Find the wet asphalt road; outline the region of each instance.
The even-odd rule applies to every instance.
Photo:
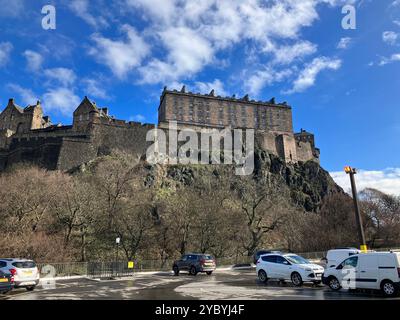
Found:
[[[96,280],[84,279],[64,280],[56,281],[54,289],[45,289],[40,286],[33,292],[28,292],[24,289],[17,289],[5,296],[0,295],[0,299],[21,300],[117,300],[123,299],[134,300],[174,300],[191,299],[210,300],[219,299],[223,300],[256,299],[269,300],[273,299],[284,300],[320,300],[383,299],[379,293],[351,293],[345,290],[338,292],[333,292],[325,286],[315,286],[307,284],[300,288],[294,287],[289,283],[283,284],[271,281],[266,284],[260,283],[255,276],[255,271],[242,270],[240,271],[218,271],[211,276],[200,274],[194,277],[182,273],[179,277],[175,277],[172,273],[162,272],[155,274],[138,274],[131,278],[119,280]]]

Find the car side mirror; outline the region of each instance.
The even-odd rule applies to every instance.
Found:
[[[343,265],[339,265],[339,267],[338,265],[336,269],[339,270],[343,269]]]

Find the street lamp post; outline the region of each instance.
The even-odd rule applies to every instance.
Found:
[[[345,170],[346,174],[349,174],[350,178],[352,192],[355,211],[356,222],[357,224],[359,236],[360,245],[360,249],[365,252],[366,250],[367,252],[367,247],[365,237],[363,226],[362,218],[359,207],[357,191],[356,186],[355,179],[354,175],[357,173],[356,169],[346,165]]]
[[[115,262],[116,276],[118,276],[118,265],[117,267],[118,261],[118,255],[120,240],[121,240],[120,237],[117,237],[116,240],[116,251]]]

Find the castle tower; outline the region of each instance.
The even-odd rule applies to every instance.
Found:
[[[32,105],[28,106],[24,109],[24,114],[27,123],[30,123],[29,128],[31,130],[40,129],[45,127],[46,125],[43,118],[43,110],[41,106],[40,101],[37,101],[36,105]]]
[[[73,129],[76,131],[86,132],[88,129],[90,123],[97,122],[100,117],[100,112],[96,105],[92,102],[85,96],[85,97],[73,114]]]

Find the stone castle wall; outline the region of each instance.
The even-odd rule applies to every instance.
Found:
[[[0,115],[0,172],[17,162],[30,162],[51,170],[59,170],[68,171],[99,156],[109,154],[114,150],[121,150],[142,158],[151,142],[146,142],[146,136],[149,130],[154,129],[154,125],[118,120],[110,116],[107,108],[99,108],[86,97],[74,112],[72,126],[53,126],[48,117],[44,117],[39,103],[24,109],[18,107],[11,98],[8,105]],[[249,101],[247,97],[240,99],[215,97],[213,92],[204,96],[190,93],[164,90],[160,100],[159,113],[159,128],[168,129],[168,121],[173,120],[178,122],[178,130],[189,128],[195,130],[206,129],[255,129],[256,144],[263,149],[280,157],[287,162],[319,161],[319,150],[315,148],[314,135],[303,130],[299,133],[293,133],[291,108],[285,104],[277,104],[273,101],[267,102]]]

